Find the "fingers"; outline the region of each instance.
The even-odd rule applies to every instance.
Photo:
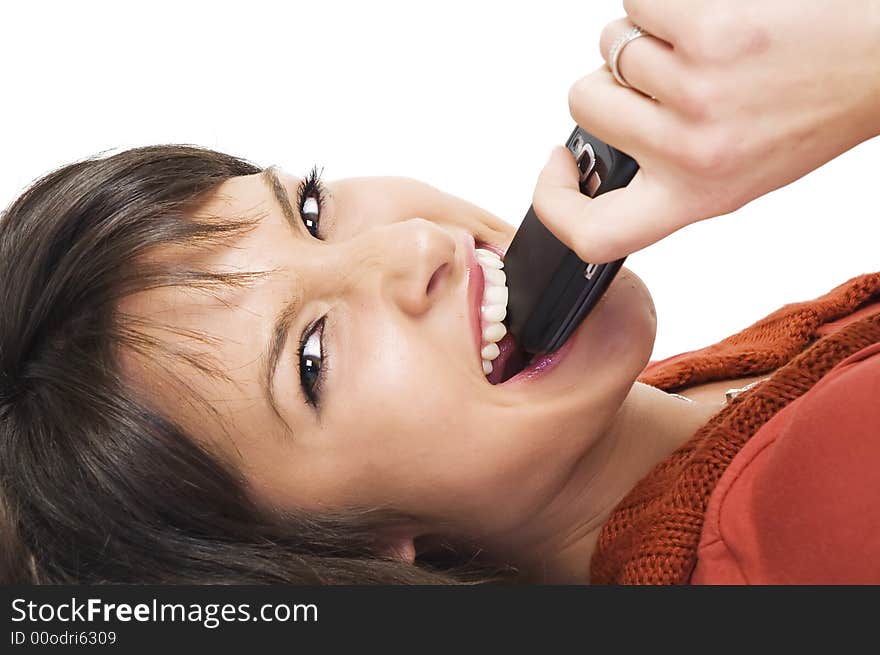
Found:
[[[636,159],[647,152],[656,153],[667,151],[669,143],[683,138],[681,120],[670,108],[617,83],[609,70],[603,66],[573,84],[569,91],[569,106],[571,115],[580,126],[604,141],[627,153]]]
[[[694,16],[699,14],[703,8],[704,0],[623,0],[623,8],[631,21],[670,44],[674,47],[678,45],[680,36],[689,30]]]
[[[662,187],[649,183],[641,169],[627,187],[606,193],[592,199],[581,193],[578,188],[578,170],[573,156],[564,146],[556,146],[540,175],[533,196],[533,207],[539,219],[553,234],[569,247],[583,260],[590,263],[604,263],[621,258],[657,241],[681,227],[677,214],[677,207]]]
[[[762,48],[771,38],[755,17],[762,14],[759,2],[748,11],[741,9],[733,2],[710,2],[700,0],[624,0],[624,7],[630,21],[669,43],[681,61],[698,63],[710,60],[732,62],[740,61],[744,55]]]
[[[634,88],[662,103],[677,106],[677,100],[682,96],[681,85],[687,77],[688,71],[667,42],[650,35],[646,35],[632,40],[623,47],[618,56],[618,70],[626,81]],[[617,38],[632,28],[633,24],[628,19],[624,18],[608,23],[600,36],[600,51],[610,70],[610,51]]]

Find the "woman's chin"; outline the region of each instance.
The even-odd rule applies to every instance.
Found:
[[[643,281],[629,269],[622,267],[602,298],[594,309],[584,320],[572,337],[577,340],[570,353],[571,364],[577,364],[583,372],[593,375],[609,375],[619,379],[621,375],[636,377],[649,360],[656,334],[656,312],[652,297]]]

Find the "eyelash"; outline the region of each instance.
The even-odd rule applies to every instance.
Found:
[[[326,315],[305,329],[301,337],[298,352],[298,361],[301,386],[307,403],[313,407],[318,408],[320,404],[326,377],[330,368],[329,357],[325,350],[323,337],[326,320]],[[299,212],[305,222],[307,214],[303,213],[304,202],[309,198],[314,198],[317,204],[317,220],[319,226],[321,212],[327,193],[315,165],[306,177],[300,183],[297,200]],[[308,367],[304,366],[304,353],[307,343],[317,328],[321,328],[321,335],[319,341],[321,356],[306,355],[310,358],[320,361],[318,375],[314,385],[310,385],[304,380]],[[314,233],[309,225],[305,225],[309,232],[316,238],[324,240],[316,224]]]
[[[303,208],[306,200],[311,197],[316,200],[318,207],[318,218],[320,222],[320,211],[324,204],[328,193],[321,179],[321,173],[318,172],[316,165],[311,170],[299,185],[297,201],[300,214],[304,220],[304,224],[307,215],[303,213]],[[307,230],[316,238],[323,240],[320,229],[316,225],[314,233],[311,227],[306,224]]]

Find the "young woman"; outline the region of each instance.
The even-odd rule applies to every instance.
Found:
[[[656,326],[651,296],[638,276],[623,268],[599,304],[547,367],[521,375],[500,348],[506,300],[502,258],[515,229],[469,203],[407,177],[321,181],[315,171],[301,178],[205,148],[175,145],[141,148],[65,166],[39,180],[7,209],[0,224],[0,483],[2,487],[2,578],[7,582],[355,583],[550,582],[877,581],[880,546],[875,505],[864,502],[878,453],[877,412],[880,274],[860,276],[811,303],[793,304],[715,346],[648,365]],[[803,154],[780,149],[764,171],[736,177],[742,162],[723,146],[748,107],[730,113],[663,87],[661,80],[699,80],[710,68],[723,100],[723,62],[779,61],[786,44],[753,37],[719,54],[693,47],[648,3],[631,3],[627,10],[651,35],[604,48],[615,73],[637,88],[625,88],[605,69],[572,86],[572,114],[593,132],[636,157],[642,168],[630,187],[592,202],[577,193],[573,162],[557,148],[537,184],[534,207],[543,220],[587,261],[604,261],[637,249],[685,224],[729,210],[806,172]],[[810,117],[839,139],[810,151],[812,168],[880,130],[864,118],[872,91],[856,102]],[[650,119],[711,144],[667,152],[651,137]],[[616,120],[587,116],[600,101],[583,102],[582,96],[617,102]],[[644,202],[665,208],[658,227],[637,224]],[[619,234],[598,229],[603,210],[621,215]],[[670,201],[684,183],[693,190],[687,205]],[[746,30],[731,17],[730,34]],[[798,141],[803,121],[786,136]]]

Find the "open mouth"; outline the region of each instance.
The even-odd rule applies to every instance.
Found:
[[[483,295],[480,308],[482,337],[481,352],[483,371],[490,383],[494,385],[503,383],[524,370],[531,360],[531,356],[520,348],[508,331],[505,322],[507,311],[508,291],[503,266],[504,252],[496,246],[484,243],[476,242],[476,258],[483,272],[484,282]]]
[[[500,353],[497,358],[493,361],[493,371],[486,377],[491,384],[500,384],[508,380],[524,370],[531,360],[531,356],[520,349],[511,335],[508,332],[498,343]]]

